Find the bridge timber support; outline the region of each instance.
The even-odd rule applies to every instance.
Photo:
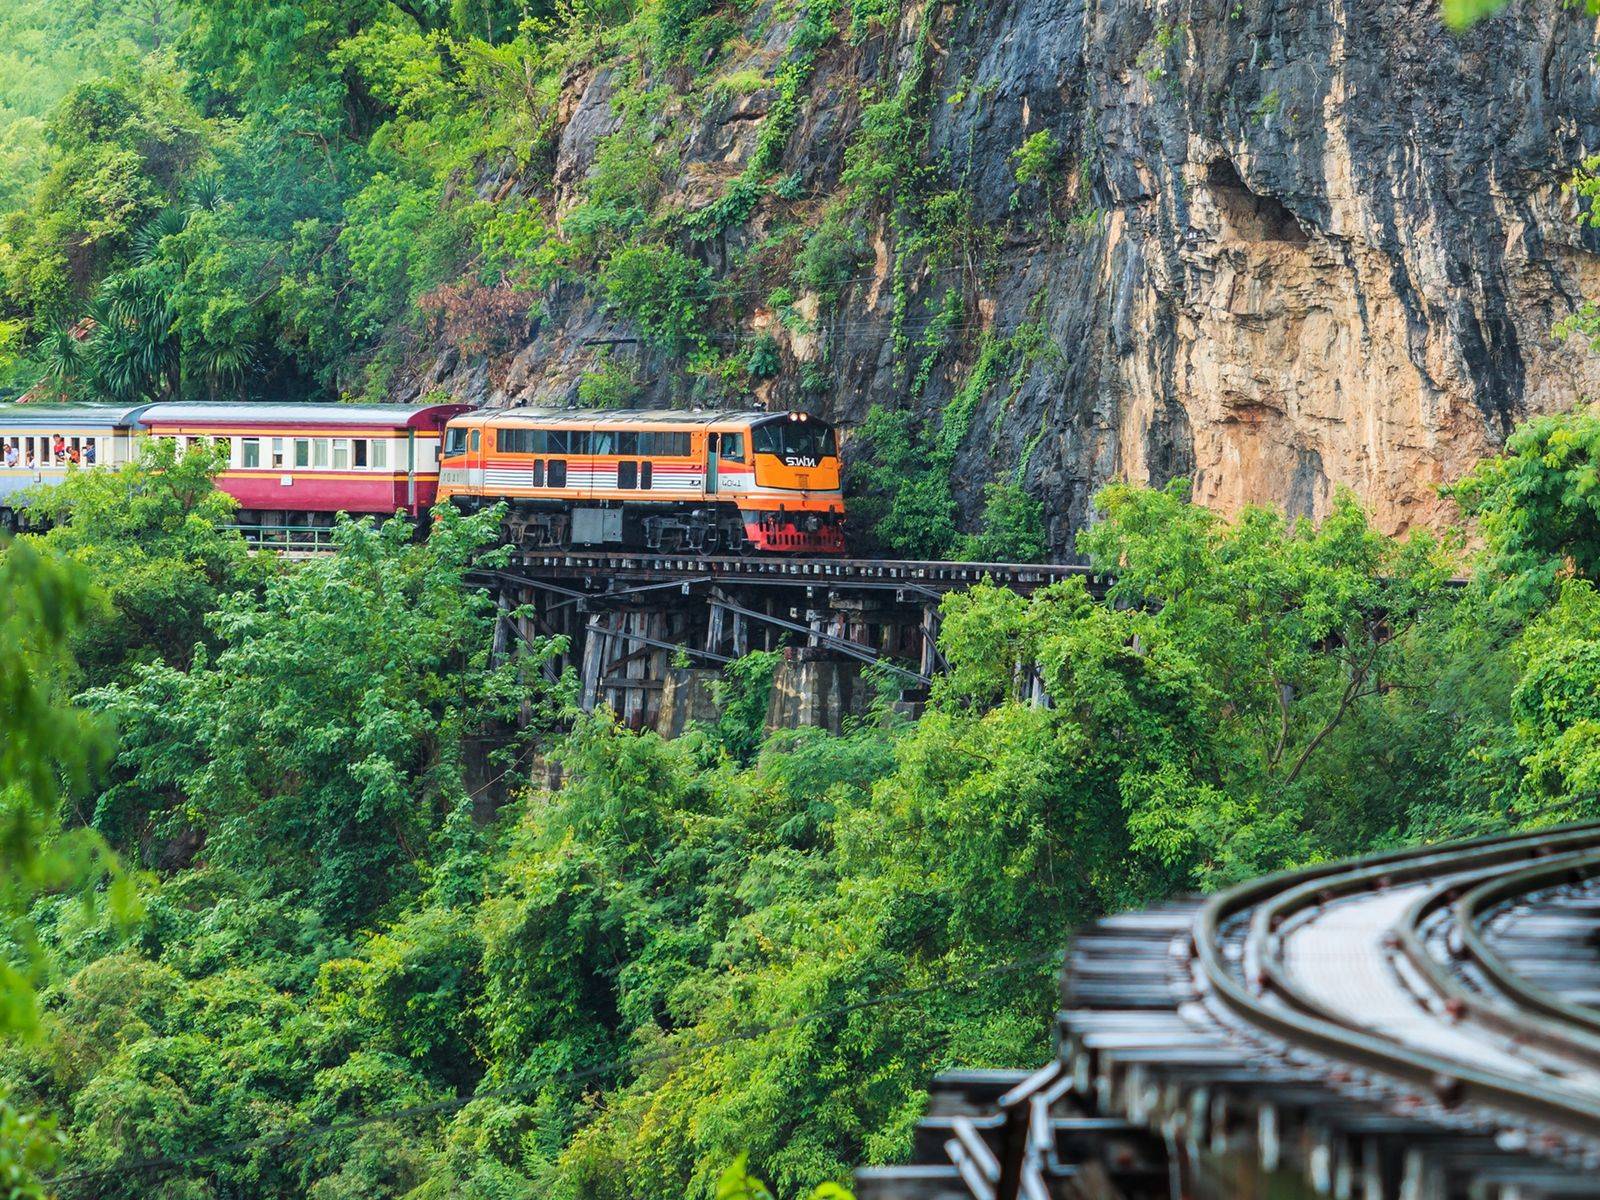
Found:
[[[501,655],[542,635],[563,637],[567,649],[549,670],[572,669],[581,683],[580,702],[585,711],[608,705],[628,727],[678,733],[692,720],[713,717],[710,684],[725,665],[755,650],[783,651],[768,717],[769,727],[817,725],[836,730],[851,716],[866,711],[874,688],[866,672],[875,667],[900,684],[902,702],[915,708],[945,665],[938,651],[940,605],[945,595],[986,581],[1024,593],[1079,575],[1099,584],[1086,568],[1072,566],[830,559],[742,558],[525,551],[482,579],[496,590],[502,618],[494,647]]]

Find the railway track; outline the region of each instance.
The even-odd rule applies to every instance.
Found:
[[[932,1116],[944,1141],[919,1133],[919,1163],[858,1174],[859,1200],[1014,1200],[1191,1197],[1213,1200],[1320,1195],[1360,1200],[1530,1200],[1600,1196],[1600,827],[1599,823],[1388,854],[1264,878],[1213,897],[1105,919],[1076,937],[1064,972],[1058,1060],[981,1104],[952,1099],[961,1076],[936,1081]]]

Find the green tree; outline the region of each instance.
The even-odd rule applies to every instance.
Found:
[[[408,522],[345,522],[335,531],[338,553],[268,579],[262,595],[240,591],[224,597],[209,621],[220,648],[200,651],[187,671],[161,662],[139,667],[130,683],[95,690],[90,699],[121,727],[118,780],[101,798],[95,821],[106,828],[137,828],[147,819],[205,830],[207,860],[291,888],[303,888],[331,922],[360,923],[418,884],[427,846],[465,796],[464,737],[501,734],[505,768],[523,761],[561,708],[565,691],[547,684],[540,669],[552,650],[545,642],[530,647],[531,655],[490,662],[495,605],[468,582],[482,548],[497,532],[498,514],[463,517],[442,506],[425,542],[415,543]],[[524,705],[535,714],[526,729],[518,728]]]
[[[961,558],[971,561],[992,562],[1044,562],[1049,553],[1048,532],[1042,503],[1029,495],[1018,483],[991,483],[986,486],[981,532],[962,536],[956,551]]]
[[[204,158],[207,135],[172,74],[152,69],[114,80],[97,80],[77,85],[50,119],[49,136],[56,158],[27,208],[6,216],[0,234],[9,251],[0,257],[0,282],[10,303],[28,315],[40,333],[53,323],[72,322],[107,272],[125,260],[137,232],[178,195],[184,174]]]
[[[31,498],[32,511],[53,526],[36,540],[42,547],[75,563],[110,605],[86,615],[76,628],[72,646],[89,686],[120,680],[134,665],[161,662],[183,668],[198,645],[212,641],[205,622],[226,594],[258,584],[271,570],[270,559],[251,557],[239,535],[226,528],[236,503],[212,483],[222,461],[210,447],[196,444],[180,455],[172,439],[148,439],[141,443],[136,461],[116,467],[72,472],[59,485],[37,490]]]
[[[613,255],[603,269],[600,282],[609,300],[622,315],[636,325],[644,340],[660,349],[679,354],[705,346],[705,312],[709,296],[709,273],[705,267],[674,248],[659,246],[630,246]]]
[[[1533,613],[1553,600],[1564,574],[1600,582],[1600,411],[1587,407],[1570,413],[1537,418],[1519,427],[1507,440],[1504,454],[1486,459],[1449,491],[1475,520],[1488,550],[1482,565],[1496,608],[1514,619]]]
[[[82,797],[107,748],[104,728],[83,711],[67,704],[63,687],[73,674],[68,645],[75,625],[96,607],[92,591],[83,576],[58,560],[42,556],[25,543],[0,544],[0,646],[0,710],[5,720],[5,736],[0,738],[0,911],[8,952],[0,966],[0,1040],[37,1034],[36,987],[47,965],[36,935],[31,907],[43,892],[75,895],[81,907],[95,908],[94,887],[111,875],[104,910],[120,918],[133,912],[134,891],[98,838],[85,831],[62,833],[64,800]],[[53,1122],[43,1121],[0,1095],[0,1177],[10,1195],[29,1199],[47,1194],[38,1177],[56,1163],[59,1144]]]

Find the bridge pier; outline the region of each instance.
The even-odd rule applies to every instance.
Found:
[[[801,650],[781,662],[775,675],[766,721],[769,730],[817,727],[838,735],[850,718],[866,715],[875,691],[870,682],[862,678],[863,662]]]

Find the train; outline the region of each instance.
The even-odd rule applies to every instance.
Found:
[[[238,523],[262,528],[330,525],[336,515],[405,515],[420,522],[439,500],[470,512],[505,504],[507,541],[528,548],[605,548],[698,553],[843,554],[846,518],[836,429],[805,412],[637,410],[481,409],[459,404],[170,403],[135,405],[0,404],[0,532],[27,525],[26,497],[31,489],[57,483],[71,470],[120,466],[136,459],[143,437],[172,438],[182,449],[198,441],[227,449],[216,485],[239,502]]]

